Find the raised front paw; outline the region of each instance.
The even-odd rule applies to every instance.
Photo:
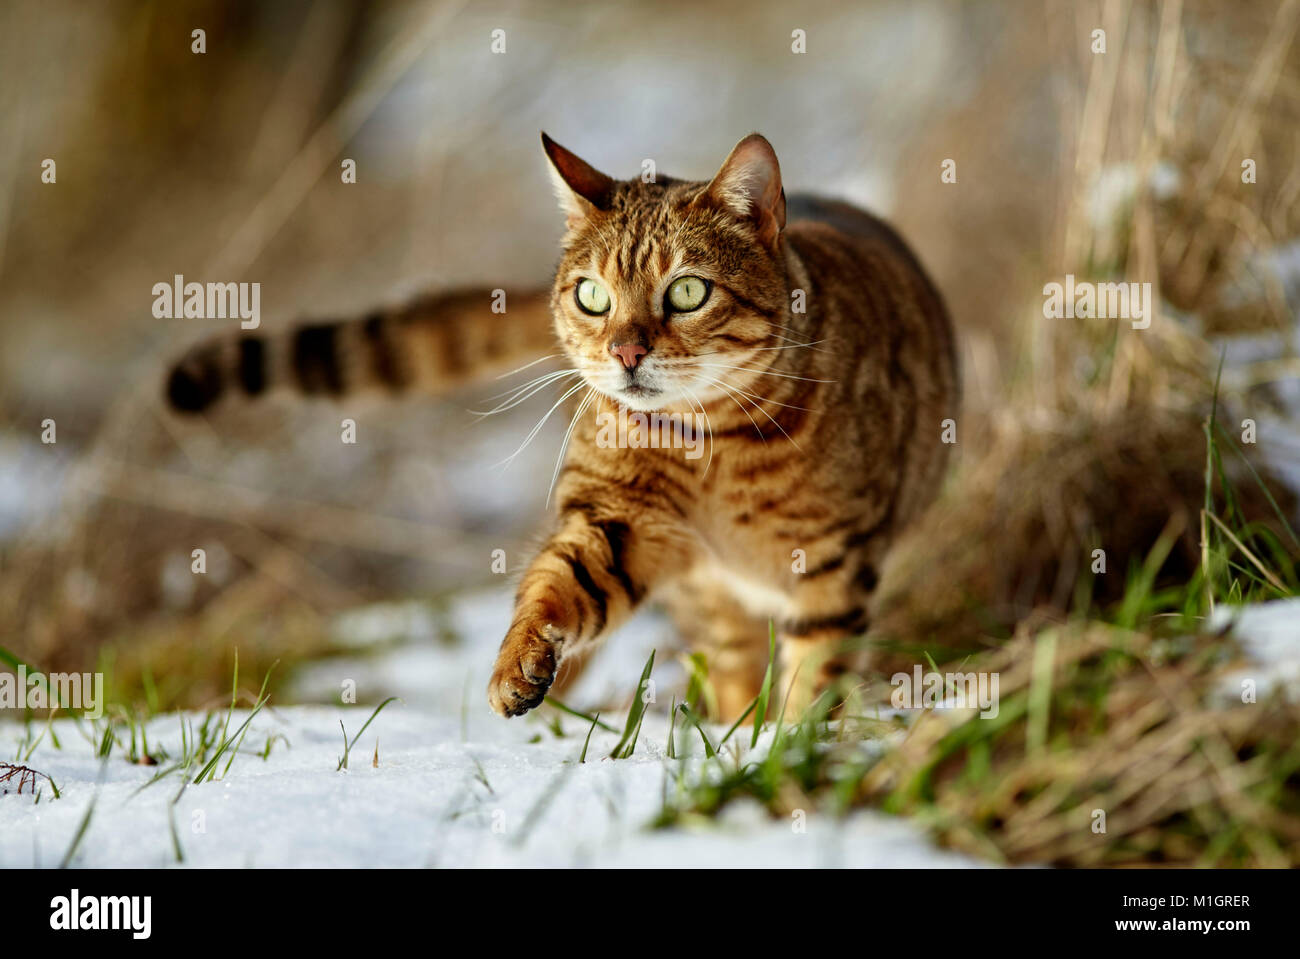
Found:
[[[556,647],[554,641],[532,629],[513,631],[503,643],[488,688],[488,701],[493,710],[504,717],[521,715],[540,704],[554,680],[557,666]]]

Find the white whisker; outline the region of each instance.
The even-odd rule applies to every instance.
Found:
[[[780,402],[768,397],[759,395],[734,384],[723,382],[720,378],[709,380],[714,385],[725,386],[738,393],[753,400],[772,404],[783,408],[806,412],[815,412],[808,408]],[[699,374],[699,375],[707,378],[707,374]]]
[[[495,379],[503,379],[523,371],[547,360],[558,358],[564,354],[557,353],[541,357],[523,365],[513,370],[498,375]]]
[[[567,372],[577,372],[577,368],[567,368],[548,372],[540,375],[530,380],[488,397],[488,399],[496,399],[513,393],[517,393],[533,385]]]
[[[739,366],[711,364],[695,364],[701,368],[734,370],[762,375],[770,375],[788,379],[819,383],[833,383],[837,381],[799,376],[792,374],[781,373],[770,370],[762,370]]]
[[[826,338],[808,343],[792,343],[788,345],[782,346],[759,348],[747,348],[744,350],[737,350],[715,351],[694,354],[694,358],[717,355],[732,355],[738,352],[758,352],[777,351],[800,348],[809,348],[818,343],[827,342]]]
[[[794,346],[801,347],[813,348],[815,344],[829,342],[830,338],[825,338],[810,342],[802,342],[791,337],[783,336],[781,334],[773,332],[771,335],[779,339],[786,341]],[[830,353],[833,351],[821,349],[815,349],[816,352]],[[781,329],[789,329],[782,325]]]
[[[710,420],[702,402],[696,394],[687,387],[683,386],[683,389],[688,393],[691,400],[695,403],[699,405],[700,413],[703,416],[709,439],[709,455],[703,476],[707,476],[708,472],[710,468],[713,455],[713,433]],[[694,415],[694,409],[692,409],[692,415]]]
[[[755,396],[734,385],[730,385],[730,389],[734,390],[743,397],[750,400],[752,405],[772,422],[801,453],[802,449],[785,430],[778,421],[773,418],[760,403],[769,402],[779,406],[785,405],[769,399]],[[718,385],[723,385],[719,381]]]
[[[513,408],[526,400],[555,381],[562,380],[575,375],[581,375],[579,370],[565,370],[546,375],[538,378],[512,391],[505,391],[511,395],[499,405],[491,410],[483,411],[470,410],[475,415],[481,417],[493,415]],[[507,394],[497,394],[493,399]]]
[[[558,454],[555,467],[547,496],[546,505],[548,507],[574,429],[579,420],[590,405],[596,394],[595,388],[590,388],[578,406],[566,432]]]
[[[765,444],[767,443],[767,438],[749,412],[740,402],[728,386],[718,379],[708,379],[705,385],[715,386],[723,390],[728,397],[747,417],[754,426],[756,431]]]
[[[529,445],[556,409],[560,406],[571,396],[583,388],[585,383],[581,382],[572,387],[555,403],[532,429],[518,449],[504,460],[494,465],[499,466],[508,465],[515,458]]]
[[[728,384],[731,389],[752,400],[758,402],[770,403],[783,408],[795,410],[802,412],[813,412],[813,410],[804,407],[787,404],[753,393],[733,384]]]

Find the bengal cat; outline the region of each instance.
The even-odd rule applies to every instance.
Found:
[[[167,394],[177,410],[200,411],[229,389],[251,397],[281,383],[311,394],[339,395],[365,385],[445,391],[490,369],[564,350],[577,411],[554,491],[555,514],[549,538],[524,573],[488,689],[489,705],[503,716],[520,715],[542,702],[563,664],[574,662],[652,596],[667,604],[692,647],[704,653],[720,719],[734,719],[753,700],[766,667],[769,621],[778,631],[780,680],[796,711],[844,669],[865,667],[843,645],[868,630],[873,592],[889,545],[935,496],[946,466],[945,420],[955,417],[959,390],[952,329],[942,299],[911,252],[889,225],[843,202],[785,195],[774,148],[757,133],[742,139],[708,183],[654,176],[618,182],[542,135],[567,225],[555,281],[547,293],[507,293],[505,313],[493,312],[489,290],[437,295],[350,321],[304,326],[280,338],[247,334],[207,341],[188,353],[172,372]],[[653,411],[703,425],[705,456],[668,443],[647,445],[645,415]],[[613,417],[624,420],[624,434],[605,429]]]

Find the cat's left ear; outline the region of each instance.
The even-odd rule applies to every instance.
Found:
[[[558,198],[567,216],[567,225],[571,230],[594,212],[608,209],[615,186],[613,179],[597,170],[553,140],[543,132],[541,136],[544,149],[550,161],[552,180]]]
[[[734,148],[707,188],[706,193],[712,200],[739,217],[753,222],[762,241],[772,247],[786,223],[786,204],[777,157],[770,143],[761,134],[753,133],[741,140]]]

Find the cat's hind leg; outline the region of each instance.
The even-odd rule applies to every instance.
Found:
[[[790,719],[796,719],[825,692],[830,691],[832,710],[842,705],[850,685],[866,674],[870,659],[864,639],[870,624],[870,611],[877,582],[877,566],[882,549],[850,551],[836,562],[814,567],[796,582],[789,613],[778,622],[780,691]]]

